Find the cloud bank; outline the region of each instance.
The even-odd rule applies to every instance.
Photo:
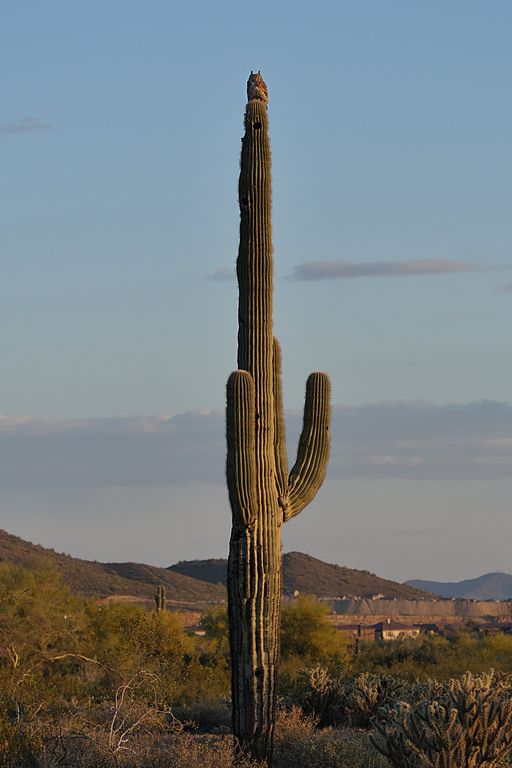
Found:
[[[74,420],[46,420],[15,417],[0,417],[0,487],[6,492],[16,493],[58,489],[125,487],[181,487],[187,484],[205,484],[224,485],[225,431],[223,410],[191,412],[173,416]],[[509,477],[512,470],[512,405],[483,400],[472,404],[439,406],[421,402],[380,403],[355,407],[337,407],[333,408],[332,449],[328,479],[370,479],[388,478],[461,481]],[[287,413],[288,435],[290,439],[289,459],[292,464],[302,417],[299,412]]]
[[[512,459],[512,405],[485,401],[464,405],[433,405],[422,402],[381,403],[333,409],[331,460],[325,484],[307,512],[299,516],[284,530],[284,549],[304,551],[331,562],[369,569],[391,578],[440,578],[451,581],[510,566],[510,506]],[[167,417],[60,420],[0,417],[0,526],[24,538],[78,556],[109,561],[138,561],[166,565],[184,558],[225,556],[229,537],[230,513],[224,477],[225,431],[223,410],[193,412]],[[293,461],[302,419],[300,412],[288,412],[289,457]]]
[[[295,267],[293,272],[287,279],[304,281],[365,278],[372,277],[415,276],[479,271],[479,267],[472,262],[443,259],[431,259],[429,260],[413,260],[402,262],[397,261],[351,262],[342,260],[307,262],[303,262]]]
[[[331,462],[331,476],[341,478],[393,478],[437,481],[442,480],[458,481],[485,480],[509,476],[512,469],[512,405],[490,401],[482,401],[477,403],[439,406],[422,402],[408,403],[386,403],[367,405],[354,408],[335,408],[333,430],[335,434]]]

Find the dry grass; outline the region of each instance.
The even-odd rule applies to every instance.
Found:
[[[287,712],[280,712],[276,728],[276,739],[274,761],[274,768],[335,768],[387,768],[388,764],[368,742],[366,732],[335,728],[317,729],[315,718],[304,716],[300,708],[294,708]]]
[[[233,768],[233,738],[229,735],[188,733],[177,723],[159,724],[153,723],[134,732],[120,750],[109,740],[108,713],[104,716],[92,721],[71,721],[57,726],[48,721],[45,727],[22,732],[12,727],[0,733],[0,768],[57,768],[64,766],[75,768]],[[288,712],[280,712],[276,728],[274,768],[383,768],[386,764],[366,741],[366,735],[360,732],[336,729],[318,730],[314,719],[305,716],[296,708]],[[238,758],[236,768],[256,768],[255,763],[248,759]]]
[[[11,730],[0,743],[0,768],[59,768],[63,766],[75,768],[233,768],[233,739],[229,736],[195,735],[180,731],[164,734],[147,730],[137,733],[123,749],[114,750],[109,743],[108,734],[82,728],[79,733],[71,730],[48,731],[44,734],[19,734]],[[249,760],[240,759],[237,764],[241,768],[255,768],[254,763]]]

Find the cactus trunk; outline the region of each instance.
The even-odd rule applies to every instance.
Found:
[[[157,585],[155,592],[155,609],[156,613],[161,613],[166,610],[166,591],[164,585]]]
[[[326,374],[312,373],[307,382],[304,422],[296,463],[288,476],[280,379],[280,348],[273,336],[272,310],[273,282],[271,221],[271,163],[268,133],[267,90],[261,75],[250,73],[239,183],[240,225],[240,243],[237,264],[239,291],[238,369],[230,377],[227,388],[227,480],[233,520],[228,567],[228,592],[232,670],[233,727],[240,746],[262,761],[271,759],[278,663],[281,586],[281,525],[309,503],[325,476],[329,447],[329,383]]]

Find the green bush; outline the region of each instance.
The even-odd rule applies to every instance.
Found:
[[[512,673],[512,636],[500,635],[481,638],[475,631],[460,629],[447,637],[427,636],[395,640],[391,642],[361,643],[359,656],[353,661],[354,672],[384,673],[410,680],[434,678],[445,680],[461,675],[468,670],[476,674],[485,672],[492,668]]]
[[[283,604],[281,619],[281,652],[283,663],[292,660],[300,660],[301,664],[330,663],[339,666],[346,666],[350,657],[346,638],[333,627],[329,621],[329,612],[326,605],[309,596],[303,596]]]

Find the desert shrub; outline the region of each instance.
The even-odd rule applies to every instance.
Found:
[[[174,716],[184,725],[187,730],[191,730],[200,733],[229,733],[231,726],[231,702],[225,699],[210,700],[203,699],[196,700],[187,705],[175,706],[172,711]]]
[[[247,757],[239,756],[234,762],[234,751],[233,738],[229,736],[194,736],[186,733],[174,736],[166,744],[161,744],[159,749],[153,754],[153,762],[138,768],[262,768],[261,763],[257,763]]]
[[[93,741],[89,742],[84,741],[72,743],[66,755],[65,762],[55,762],[37,766],[37,768],[55,768],[59,765],[66,765],[75,768],[261,768],[261,764],[257,764],[247,757],[239,756],[234,762],[234,746],[232,737],[222,736],[200,736],[177,731],[164,735],[156,735],[150,732],[139,735],[132,743],[129,750],[113,755]]]
[[[198,650],[194,655],[185,657],[179,678],[176,682],[176,693],[173,704],[182,706],[189,705],[197,701],[210,701],[227,699],[230,695],[230,675],[229,664],[226,659],[213,657]]]
[[[349,642],[343,634],[338,632],[330,623],[328,609],[326,605],[308,596],[304,596],[284,604],[282,610],[281,633],[281,655],[279,685],[279,694],[289,706],[301,703],[307,689],[307,684],[304,678],[304,669],[320,666],[328,670],[329,674],[338,677],[348,670],[350,662]]]
[[[401,702],[394,706],[383,707],[373,722],[376,732],[370,735],[371,742],[381,754],[385,756],[395,768],[470,768],[495,768],[504,764],[505,759],[512,754],[512,689],[510,677],[492,671],[477,677],[469,672],[457,679],[450,680],[439,689],[435,700],[421,699],[414,703]]]
[[[291,659],[300,660],[301,667],[307,664],[324,663],[335,664],[339,667],[346,666],[349,657],[347,639],[331,625],[328,618],[329,611],[326,605],[309,596],[302,596],[283,605],[281,619],[281,653],[284,664]]]
[[[346,667],[350,657],[347,639],[333,627],[329,621],[329,611],[326,605],[310,596],[302,596],[297,599],[286,603],[282,606],[281,625],[281,670],[293,677],[307,664],[313,665],[322,663],[329,666]],[[206,633],[206,638],[215,654],[229,659],[228,620],[226,606],[221,606],[202,616],[201,624]]]
[[[207,640],[213,645],[217,654],[222,654],[229,657],[229,629],[227,609],[226,606],[219,606],[214,609],[204,614],[201,619],[201,627],[205,631]]]
[[[0,723],[0,768],[31,768],[37,766],[36,759],[36,755],[40,748],[40,739],[34,736],[28,728],[23,724],[15,722],[10,722],[4,719]]]
[[[425,679],[434,674],[442,676],[444,664],[448,661],[450,666],[453,666],[457,656],[456,645],[445,638],[434,636],[424,636],[417,638],[402,638],[395,640],[361,644],[359,655],[355,663],[355,671],[360,672],[384,673],[410,680],[421,677]]]
[[[82,642],[83,654],[95,659],[104,671],[110,670],[112,674],[103,676],[98,683],[99,689],[118,685],[119,681],[117,675],[121,670],[124,676],[134,674],[141,669],[156,673],[168,683],[179,677],[183,656],[193,648],[192,641],[186,633],[180,620],[176,615],[169,612],[156,614],[148,611],[142,607],[113,602],[99,605],[91,602],[86,607],[86,630],[83,635]]]
[[[317,727],[317,721],[312,716],[305,716],[299,708],[295,707],[288,711],[283,711],[279,714],[276,725],[275,746],[273,764],[274,768],[335,768],[385,768],[386,763],[367,742],[364,734],[346,729],[337,729],[327,728],[320,731]]]
[[[441,680],[446,680],[461,675],[468,670],[476,674],[481,674],[492,668],[512,673],[512,637],[503,635],[480,637],[476,632],[465,629],[460,629],[451,633],[448,637],[428,636],[401,639],[389,642],[361,643],[359,656],[353,662],[354,672],[386,673],[412,681],[417,678],[426,679],[434,677]]]

